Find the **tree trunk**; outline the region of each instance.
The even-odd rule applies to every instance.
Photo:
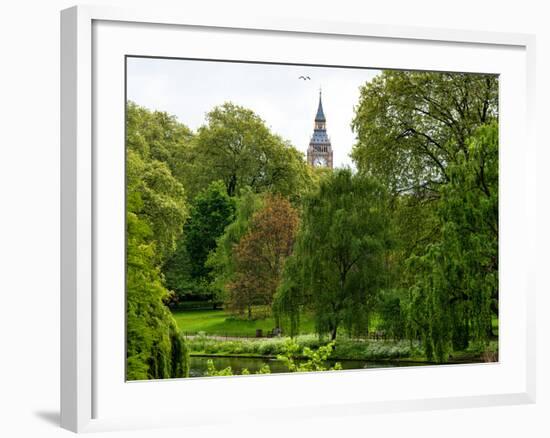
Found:
[[[227,192],[230,197],[234,196],[236,188],[237,182],[237,176],[234,174],[233,173],[230,177],[227,187]]]
[[[337,325],[335,325],[331,332],[331,341],[334,341],[336,339],[337,331]]]

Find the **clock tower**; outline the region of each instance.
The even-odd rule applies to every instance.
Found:
[[[314,167],[327,167],[331,169],[333,168],[333,153],[330,140],[326,131],[326,120],[323,109],[321,90],[319,93],[319,102],[314,124],[314,131],[310,141],[307,153],[307,162]]]

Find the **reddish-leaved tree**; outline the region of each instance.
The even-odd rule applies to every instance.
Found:
[[[249,320],[253,315],[253,306],[270,306],[281,277],[285,260],[291,253],[298,225],[298,214],[288,200],[278,195],[268,195],[263,208],[253,215],[249,230],[234,248],[233,255],[235,262],[236,271],[232,282],[228,285],[229,295],[228,307],[236,313],[243,314],[246,310]]]

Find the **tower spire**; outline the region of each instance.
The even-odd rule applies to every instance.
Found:
[[[322,91],[320,87],[319,92],[319,101],[317,113],[315,119],[316,122],[325,122],[326,120],[323,109],[322,102]]]

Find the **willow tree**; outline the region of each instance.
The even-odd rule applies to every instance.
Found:
[[[174,178],[168,165],[156,159],[148,140],[155,136],[150,131],[159,129],[151,112],[129,104],[127,113],[126,172],[127,201],[126,206],[126,259],[127,376],[129,380],[155,378],[182,377],[188,374],[188,363],[185,343],[179,332],[175,321],[164,303],[169,296],[169,292],[164,285],[160,267],[173,251],[187,214],[183,186]]]
[[[453,73],[385,71],[363,87],[353,123],[357,141],[352,154],[359,172],[377,177],[393,195],[392,214],[398,240],[394,257],[394,267],[399,279],[398,289],[410,292],[398,296],[401,314],[407,315],[409,337],[422,337],[428,357],[444,362],[453,349],[463,349],[473,341],[482,344],[488,340],[491,314],[496,315],[498,292],[496,285],[498,226],[496,217],[498,198],[498,77],[494,75]]]
[[[410,321],[423,339],[427,356],[443,363],[453,350],[463,350],[471,344],[484,348],[492,336],[491,329],[492,317],[498,315],[498,125],[493,123],[479,128],[468,142],[467,153],[460,154],[455,163],[448,167],[449,182],[442,187],[437,213],[442,237],[435,243],[431,244],[425,254],[411,259],[410,265],[415,274],[415,282],[411,290]]]
[[[313,311],[318,333],[330,335],[335,340],[339,327],[344,326],[351,333],[363,333],[368,330],[368,315],[373,310],[376,296],[384,280],[384,255],[388,242],[386,193],[382,186],[369,177],[354,174],[348,168],[332,172],[320,181],[319,189],[305,198],[300,227],[293,255],[287,262],[283,281],[278,292],[277,303],[279,311],[290,316],[305,309]]]

